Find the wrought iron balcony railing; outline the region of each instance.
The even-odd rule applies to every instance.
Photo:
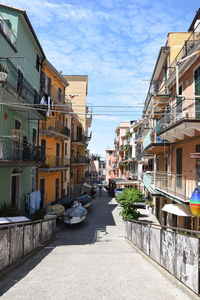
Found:
[[[0,137],[0,162],[43,162],[45,158],[43,154],[43,150],[41,147],[29,144],[30,143],[23,143],[22,139],[20,137],[16,138],[12,137]]]
[[[85,144],[86,140],[85,136],[81,135],[83,136],[77,137],[72,136],[72,142],[77,143],[81,143]]]
[[[23,72],[19,69],[8,59],[0,58],[0,65],[5,69],[8,74],[8,75],[5,82],[5,86],[8,85],[13,88],[18,95],[19,96],[25,99],[28,103],[33,104],[39,104],[40,102],[40,98],[37,90],[33,88],[23,75]]]
[[[40,126],[40,130],[43,131],[50,131],[61,134],[66,135],[68,137],[70,137],[70,129],[62,123],[61,123],[59,119],[55,119],[51,118],[53,119],[48,119],[45,121],[41,121]]]
[[[89,164],[90,160],[90,159],[84,156],[80,156],[78,157],[72,157],[71,159],[71,163],[74,164],[80,164],[84,163]]]
[[[188,178],[187,176],[180,174],[175,174],[160,172],[156,172],[155,175],[155,188],[167,194],[170,196],[181,199],[183,201],[189,201],[189,200],[194,189],[196,185],[196,180],[193,178]]]
[[[43,165],[40,167],[45,168],[57,168],[68,167],[70,163],[70,159],[69,158],[53,156],[45,156],[45,160]]]
[[[200,111],[199,98],[194,99],[190,99],[178,98],[177,101],[178,105],[174,106],[169,112],[165,113],[163,117],[162,117],[157,121],[156,128],[156,133],[158,134],[164,131],[169,127],[183,120],[200,120]]]

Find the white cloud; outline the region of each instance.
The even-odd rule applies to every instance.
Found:
[[[65,0],[35,0],[31,2],[23,0],[5,0],[6,4],[25,9],[38,36],[47,57],[58,70],[62,70],[64,74],[89,74],[89,87],[88,102],[105,105],[112,104],[130,104],[143,103],[148,89],[149,82],[142,79],[150,80],[153,69],[160,46],[164,45],[167,37],[167,33],[171,31],[182,31],[186,30],[195,10],[189,14],[184,7],[188,4],[186,0],[167,1],[151,0],[109,0],[83,0],[79,1]],[[111,125],[108,129],[113,131],[119,121],[118,117],[112,116],[95,116],[94,121],[95,132],[101,131],[100,122]],[[102,140],[99,145],[98,138],[94,133],[92,147],[104,147],[107,142]],[[189,6],[198,8],[198,4],[191,0]],[[136,112],[140,117],[142,109],[137,107]]]

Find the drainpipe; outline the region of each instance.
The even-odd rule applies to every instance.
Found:
[[[183,58],[176,63],[176,94],[178,98],[179,96],[179,67],[180,63],[194,56],[195,55],[196,55],[200,54],[200,50],[199,50],[195,52],[190,55],[187,56]]]

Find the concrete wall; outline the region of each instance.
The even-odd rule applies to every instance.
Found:
[[[194,231],[192,236],[190,231],[187,235],[186,229],[173,231],[171,228],[166,228],[159,226],[151,225],[147,223],[137,222],[131,222],[125,221],[126,231],[125,235],[127,239],[147,255],[163,267],[184,284],[194,291],[195,293],[199,294],[199,247],[199,239]]]
[[[44,245],[50,241],[54,237],[56,224],[56,219],[51,219],[49,220],[45,220],[25,223],[21,224],[17,224],[2,226],[0,228],[0,272],[3,271],[7,267],[17,262],[28,254]]]

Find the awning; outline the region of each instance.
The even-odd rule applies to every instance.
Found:
[[[165,211],[175,215],[180,216],[192,217],[193,215],[189,206],[180,204],[165,204],[163,208],[162,207],[162,211]]]

